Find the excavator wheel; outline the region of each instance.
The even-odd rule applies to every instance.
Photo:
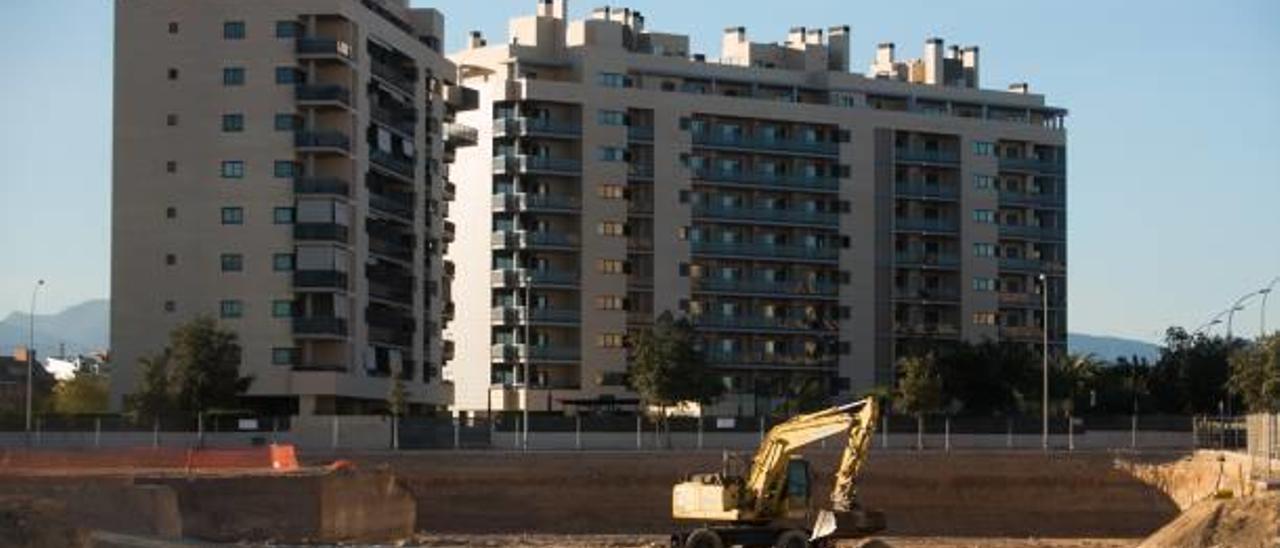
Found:
[[[809,534],[802,530],[792,529],[783,532],[777,537],[773,545],[774,548],[811,548],[808,538]]]
[[[686,539],[683,548],[724,548],[724,543],[719,534],[712,530],[708,529],[697,529],[690,533]]]

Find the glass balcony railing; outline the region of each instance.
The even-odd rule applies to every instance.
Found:
[[[915,322],[907,321],[894,323],[895,333],[901,336],[918,337],[926,337],[953,338],[959,336],[961,332],[958,324],[938,322]]]
[[[495,136],[500,137],[521,135],[569,137],[577,137],[581,135],[581,127],[576,123],[539,118],[516,117],[495,119],[493,127]]]
[[[388,64],[378,59],[373,59],[370,65],[372,74],[377,77],[402,91],[412,94],[414,93],[414,78],[406,71]]]
[[[496,307],[491,310],[491,321],[505,323],[514,323],[518,324],[527,322],[534,323],[578,323],[582,317],[578,309],[556,308],[533,308],[531,315],[526,307]]]
[[[520,361],[528,359],[535,361],[577,361],[581,358],[579,348],[575,347],[558,345],[544,345],[532,346],[521,344],[496,344],[491,347],[491,356],[494,361]]]
[[[1061,207],[1065,205],[1065,196],[1058,194],[1048,194],[1028,193],[1005,191],[1001,191],[999,195],[999,200],[1002,205],[1006,205],[1040,207]]]
[[[959,190],[955,184],[931,184],[920,182],[904,182],[900,181],[895,186],[895,191],[898,197],[905,197],[954,200],[959,198]]]
[[[1006,170],[1025,171],[1043,173],[1053,173],[1058,174],[1065,173],[1066,168],[1066,164],[1055,159],[1044,159],[1036,157],[1023,157],[1019,158],[1001,157],[999,160],[999,169]]]
[[[293,284],[295,288],[330,289],[335,289],[346,290],[348,282],[348,275],[344,272],[333,270],[296,270],[293,274]]]
[[[579,244],[576,236],[565,233],[516,231],[497,231],[492,234],[492,246],[498,248],[577,248]]]
[[[700,278],[693,281],[693,291],[775,295],[782,295],[800,297],[833,297],[838,295],[839,285],[833,282],[809,281],[730,280],[715,278]]]
[[[693,170],[693,178],[706,181],[723,182],[747,185],[769,186],[821,191],[839,191],[840,179],[834,176],[795,174],[785,174],[736,171],[704,168]]]
[[[334,177],[302,177],[294,180],[294,192],[298,194],[328,194],[346,196],[350,196],[350,185],[346,180]]]
[[[292,319],[292,330],[295,335],[325,335],[343,337],[348,336],[348,328],[346,319],[333,317],[302,317]]]
[[[709,350],[702,353],[708,363],[722,367],[729,366],[758,366],[821,367],[826,368],[835,367],[838,361],[837,356],[826,354],[814,354],[774,352]]]
[[[956,164],[960,162],[960,156],[958,151],[950,150],[929,150],[913,148],[896,148],[895,151],[897,161],[911,163],[950,164]]]
[[[348,243],[349,237],[349,229],[347,226],[334,223],[314,223],[302,222],[294,225],[294,239],[302,241],[326,241],[344,243]]]
[[[317,37],[300,37],[296,40],[295,49],[296,53],[302,56],[335,56],[350,60],[353,56],[353,52],[351,46],[347,42],[333,38]]]
[[[627,136],[630,141],[651,142],[654,138],[654,128],[650,126],[629,126],[627,129]]]
[[[834,331],[838,329],[838,321],[831,319],[815,319],[751,316],[727,316],[703,314],[691,316],[691,322],[695,327],[717,329],[742,330],[795,331]]]
[[[579,276],[577,272],[562,270],[542,270],[512,269],[510,270],[497,270],[492,272],[493,285],[502,286],[520,286],[530,283],[534,285],[565,286],[576,286],[579,282]]]
[[[389,239],[371,234],[368,240],[368,252],[379,255],[402,261],[412,261],[414,254],[414,247],[408,243],[398,240]]]
[[[493,209],[500,211],[518,211],[522,210],[535,211],[578,211],[581,205],[579,199],[575,196],[556,194],[535,194],[514,193],[510,194],[494,194],[493,199]]]
[[[898,267],[922,267],[955,268],[960,266],[960,259],[957,254],[937,253],[919,253],[905,252],[895,254],[895,262]]]
[[[415,135],[417,126],[417,113],[413,109],[400,107],[373,106],[370,110],[370,116],[375,122],[391,128],[408,135]]]
[[[999,265],[1002,270],[1036,273],[1046,272],[1053,273],[1061,272],[1065,270],[1064,266],[1060,262],[1023,258],[1000,258]]]
[[[837,156],[839,152],[839,143],[789,138],[725,134],[712,132],[693,132],[692,137],[693,144],[701,146],[742,149],[769,152],[785,152]]]
[[[294,146],[301,149],[315,149],[338,150],[344,152],[350,152],[350,139],[344,132],[333,130],[303,130],[294,133]]]
[[[1002,237],[1057,241],[1065,240],[1066,236],[1065,227],[1049,227],[1029,225],[999,225],[999,235]]]
[[[344,86],[333,84],[303,84],[295,87],[295,99],[300,102],[317,102],[326,103],[331,102],[341,104],[345,106],[350,106],[351,102],[350,95],[350,89]]]
[[[693,207],[693,216],[698,217],[752,221],[760,221],[793,224],[832,226],[839,226],[839,215],[834,213],[793,209],[751,208],[739,208],[714,205],[700,204]]]
[[[836,261],[839,256],[839,249],[832,247],[817,247],[790,245],[775,245],[755,243],[692,242],[692,249],[695,254],[754,257],[832,261]]]
[[[960,292],[954,288],[930,288],[918,287],[914,288],[906,287],[894,288],[893,295],[895,300],[910,301],[947,302],[958,302],[961,297]]]
[[[401,195],[385,194],[374,192],[369,192],[369,205],[371,209],[405,219],[412,220],[415,218],[414,204],[412,195]]]
[[[370,149],[369,155],[369,159],[372,164],[379,166],[391,172],[404,177],[412,179],[415,175],[415,168],[416,160],[411,158],[406,158],[374,147]]]
[[[895,229],[901,231],[925,232],[946,233],[957,233],[959,230],[959,224],[956,220],[912,218],[897,218],[895,221]]]
[[[581,173],[582,167],[581,162],[573,159],[538,156],[516,155],[506,155],[494,157],[494,173],[535,173],[558,174],[571,174],[576,175]]]

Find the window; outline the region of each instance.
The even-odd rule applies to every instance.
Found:
[[[978,312],[973,314],[972,320],[975,325],[995,325],[996,321],[996,314],[993,312]]]
[[[600,198],[614,200],[625,199],[626,196],[624,187],[622,185],[612,184],[602,184],[598,186],[598,193]]]
[[[243,317],[243,305],[241,301],[235,300],[224,300],[220,302],[220,317],[224,319],[235,319]]]
[[[301,25],[296,21],[278,21],[276,24],[276,38],[294,38],[300,35]]]
[[[600,259],[598,262],[598,271],[604,274],[622,274],[626,272],[625,261],[612,259]]]
[[[627,116],[624,112],[608,110],[600,110],[598,114],[598,122],[600,125],[615,126],[623,126],[627,125]]]
[[[973,212],[973,221],[980,223],[995,223],[995,214],[993,210],[979,209],[975,209]]]
[[[599,310],[625,310],[625,300],[623,297],[614,295],[605,295],[596,297],[596,308]]]
[[[283,271],[290,271],[294,270],[295,264],[295,256],[291,253],[279,253],[273,255],[273,269],[278,272]]]
[[[275,80],[277,84],[297,84],[301,81],[299,68],[293,67],[277,67],[275,73]]]
[[[221,209],[221,221],[223,225],[239,225],[243,224],[243,208],[239,207],[225,207]]]
[[[606,236],[624,236],[626,233],[625,225],[623,223],[610,221],[600,222],[598,226],[598,234]]]
[[[222,178],[233,179],[239,179],[244,177],[244,161],[235,160],[233,161],[223,161],[221,164],[221,168],[220,172]]]
[[[176,68],[169,68],[167,72],[167,76],[168,80],[172,81],[176,81],[179,77],[179,70]]]
[[[996,290],[997,282],[995,279],[989,278],[975,277],[973,280],[973,290],[981,292],[991,292]]]
[[[222,117],[222,132],[242,132],[244,129],[244,115],[236,113],[238,114],[224,114]]]
[[[598,336],[598,346],[602,348],[623,348],[625,345],[625,335],[620,333],[603,333]]]
[[[245,69],[240,67],[228,67],[223,69],[223,82],[224,86],[242,86],[245,82]]]
[[[165,264],[169,266],[176,265],[177,259],[175,254],[165,254]]]
[[[606,87],[621,88],[630,87],[630,78],[625,75],[616,73],[601,73],[599,76],[599,85]]]
[[[166,125],[172,127],[178,125],[178,114],[168,114],[166,117]]]
[[[229,21],[224,23],[223,33],[224,39],[231,40],[240,40],[245,38],[245,23],[242,21]]]
[[[994,154],[994,144],[990,142],[978,141],[974,141],[973,146],[974,154],[980,156],[990,156]]]
[[[980,190],[988,190],[994,188],[994,178],[989,175],[974,175],[973,180],[974,188]]]
[[[291,113],[283,114],[275,114],[274,125],[276,131],[293,131],[301,127],[297,116]]]
[[[298,361],[299,351],[295,348],[282,347],[272,348],[272,365],[296,365]]]
[[[166,208],[166,218],[171,219],[176,218],[176,208],[171,206],[171,207]]]
[[[973,245],[974,257],[995,257],[995,245],[988,243],[975,243]]]
[[[292,179],[298,176],[300,167],[296,162],[288,160],[278,160],[274,162],[273,168],[274,176],[278,178]]]
[[[176,173],[177,165],[176,161],[166,161],[166,173]]]
[[[179,22],[169,22],[168,26],[168,30],[169,34],[178,34],[179,30]]]
[[[291,207],[276,207],[273,211],[273,220],[274,224],[293,224],[295,221],[295,208]]]
[[[294,316],[294,302],[290,300],[274,300],[272,303],[272,316],[276,318],[289,318]]]
[[[166,300],[163,305],[164,311],[172,313],[176,310],[176,302],[172,300]]]
[[[617,147],[600,147],[599,152],[599,159],[602,161],[612,161],[619,162],[626,161],[627,152],[625,149]]]
[[[221,272],[243,272],[243,255],[236,253],[227,253],[221,255]]]

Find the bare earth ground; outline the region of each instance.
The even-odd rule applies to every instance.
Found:
[[[502,535],[486,536],[464,535],[426,535],[417,539],[415,545],[433,548],[650,548],[667,548],[668,544],[664,536],[587,535],[568,536],[564,535]],[[1132,548],[1137,542],[1132,539],[1015,539],[981,538],[962,539],[936,537],[919,538],[877,537],[883,544],[869,544],[867,548],[1076,548]],[[852,542],[842,544],[840,548],[856,548],[865,543]]]

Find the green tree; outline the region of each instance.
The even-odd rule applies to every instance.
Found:
[[[1228,393],[1227,382],[1230,376],[1230,365],[1228,359],[1233,350],[1241,345],[1239,341],[1230,341],[1221,337],[1211,337],[1201,334],[1190,334],[1180,327],[1171,327],[1166,331],[1165,344],[1151,374],[1150,390],[1155,410],[1160,412],[1189,414],[1204,413],[1216,413],[1221,402],[1229,409],[1238,409],[1241,404],[1238,397]]]
[[[790,378],[787,383],[784,402],[772,412],[775,417],[784,418],[817,411],[827,407],[831,404],[830,391],[820,377],[796,375]]]
[[[1249,347],[1234,352],[1230,358],[1231,372],[1229,383],[1233,391],[1241,396],[1248,411],[1258,413],[1280,413],[1280,333],[1261,338]]]
[[[942,377],[939,373],[935,356],[931,353],[921,355],[907,356],[900,359],[898,365],[899,375],[896,398],[896,404],[903,411],[917,417],[917,449],[923,449],[923,435],[925,416],[942,410],[945,400]]]
[[[125,409],[139,421],[152,422],[173,412],[175,405],[172,383],[170,379],[168,354],[164,352],[156,355],[143,357],[139,361],[139,367],[141,372],[135,392],[125,397]]]
[[[632,358],[628,372],[628,385],[638,393],[646,405],[659,407],[661,411],[660,419],[666,425],[666,408],[684,403],[711,404],[724,392],[724,386],[719,376],[708,366],[701,353],[696,349],[694,331],[687,319],[675,319],[668,310],[657,318],[653,327],[639,332],[632,344]]]
[[[1097,385],[1103,363],[1095,354],[1069,353],[1059,359],[1051,370],[1051,406],[1057,407],[1062,414],[1068,416],[1075,415],[1079,409],[1087,409]]]
[[[239,407],[239,397],[249,388],[253,378],[239,376],[239,366],[241,359],[241,349],[235,332],[223,329],[210,317],[200,316],[174,330],[170,335],[169,358],[171,379],[177,388],[176,396],[178,409],[199,414],[214,410],[231,410]]]
[[[985,341],[979,344],[959,343],[938,347],[933,353],[936,357],[937,370],[942,379],[944,393],[961,403],[966,412],[975,415],[1005,415],[1017,412],[1023,401],[1023,394],[1038,394],[1040,379],[1036,366],[1039,362],[1025,345]],[[930,352],[919,352],[911,355],[923,355]]]
[[[93,367],[81,365],[76,371],[73,377],[58,381],[53,390],[53,408],[55,412],[62,414],[82,414],[103,413],[108,410],[109,394],[109,379]]]

